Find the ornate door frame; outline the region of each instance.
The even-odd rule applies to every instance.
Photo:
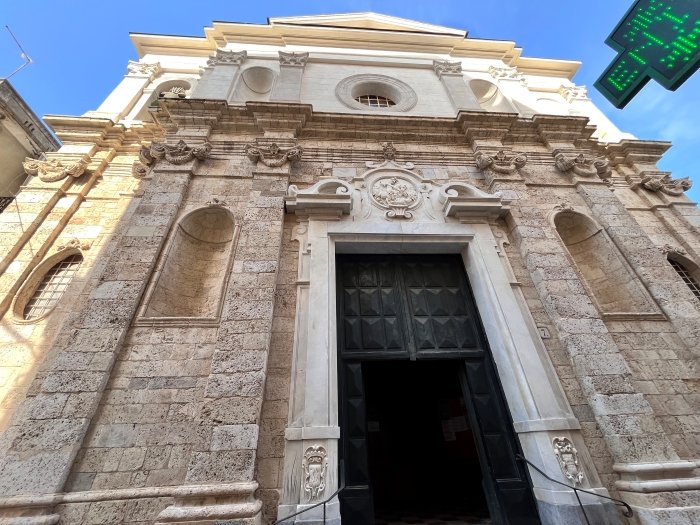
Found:
[[[582,487],[606,495],[581,436],[579,423],[573,414],[527,307],[514,289],[520,286],[514,280],[488,221],[502,206],[499,199],[461,182],[459,196],[455,191],[423,184],[421,192],[427,204],[411,208],[415,216],[396,220],[397,216],[366,206],[369,185],[364,178],[352,185],[346,180],[324,179],[305,192],[291,186],[286,209],[300,216],[293,238],[299,242],[298,286],[288,427],[285,433],[285,451],[281,501],[277,515],[283,517],[305,509],[329,497],[338,488],[338,398],[335,253],[460,253],[462,258],[515,428],[525,456],[550,474],[567,481],[553,446],[557,439],[569,440],[578,451],[578,463],[583,474]],[[531,469],[530,475],[543,524],[558,523],[579,513],[574,493],[549,482]],[[318,523],[323,509],[315,508],[295,518],[295,523]],[[340,523],[339,501],[335,497],[326,510],[327,522]],[[453,209],[482,214],[481,222],[471,216],[466,220],[457,220],[450,215]],[[583,504],[600,505],[594,497],[586,497]],[[421,188],[421,181],[415,180],[416,189]]]

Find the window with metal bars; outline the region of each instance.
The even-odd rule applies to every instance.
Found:
[[[355,97],[355,100],[360,103],[370,107],[384,108],[394,106],[397,104],[394,101],[386,97],[381,96],[377,95],[372,95],[368,94]]]
[[[684,265],[677,261],[669,258],[668,261],[682,279],[690,289],[698,300],[700,300],[700,286],[696,280]]]
[[[31,320],[39,318],[50,312],[55,306],[63,294],[81,265],[83,259],[81,254],[74,254],[60,261],[48,270],[24,308],[23,315],[24,320]]]
[[[13,201],[14,197],[0,197],[0,213]]]

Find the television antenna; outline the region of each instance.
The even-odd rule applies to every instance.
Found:
[[[10,34],[20,51],[20,56],[25,62],[21,65],[5,78],[8,79],[20,71],[24,68],[32,63],[33,61],[23,48],[18,40],[14,34],[11,30],[7,24],[5,27]]]

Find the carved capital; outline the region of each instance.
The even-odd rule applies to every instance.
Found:
[[[489,74],[494,78],[498,80],[513,80],[521,82],[522,84],[526,84],[526,80],[523,74],[518,71],[516,67],[504,66],[502,67],[490,66],[488,70]]]
[[[582,483],[584,477],[584,473],[580,468],[578,454],[576,449],[571,441],[565,437],[555,437],[552,442],[555,455],[558,461],[563,474],[567,480],[571,481],[574,485],[578,485]]]
[[[161,69],[160,63],[157,62],[153,63],[147,63],[135,61],[129,61],[127,67],[127,74],[130,76],[141,76],[150,77],[155,76],[160,73]]]
[[[608,159],[602,158],[596,158],[580,154],[577,156],[567,156],[563,153],[557,153],[555,156],[555,165],[559,171],[565,173],[572,172],[581,177],[589,177],[598,176],[603,179],[609,178],[611,172]]]
[[[525,166],[527,162],[527,158],[526,154],[522,153],[507,155],[503,150],[499,150],[495,155],[490,155],[482,151],[477,151],[474,156],[478,169],[483,170],[490,169],[495,172],[503,174],[510,174]]]
[[[661,192],[671,196],[680,196],[692,187],[692,181],[687,177],[677,179],[673,179],[670,174],[661,172],[644,175],[641,180],[640,185],[646,189],[653,192]]]
[[[74,161],[65,164],[61,161],[56,159],[44,160],[38,160],[27,157],[23,163],[24,170],[29,175],[34,176],[38,176],[41,181],[46,182],[52,182],[59,181],[69,176],[76,178],[81,176],[87,167],[90,160],[88,156],[83,156]]]
[[[440,77],[444,74],[462,74],[462,66],[461,62],[457,61],[437,60],[433,60],[433,68],[436,74]]]
[[[303,152],[303,148],[297,145],[290,148],[281,148],[274,142],[267,146],[261,146],[254,144],[248,144],[246,147],[246,155],[253,161],[261,163],[266,166],[274,168],[282,166],[289,162],[293,162],[301,159]]]
[[[588,94],[586,86],[568,86],[562,85],[559,90],[559,94],[564,98],[570,103],[574,100],[588,100]]]
[[[203,160],[208,157],[211,151],[211,144],[208,142],[195,146],[190,147],[182,139],[176,144],[171,146],[166,144],[154,142],[149,146],[143,146],[139,152],[139,161],[135,161],[132,167],[132,175],[138,178],[142,178],[147,174],[149,169],[162,160],[174,165],[181,165],[196,159]]]
[[[241,51],[236,51],[221,49],[217,49],[215,54],[208,59],[207,64],[208,66],[227,65],[241,65],[247,58],[247,53],[245,50]]]
[[[308,61],[309,55],[308,51],[305,53],[301,52],[297,53],[291,52],[287,52],[279,51],[279,61],[280,65],[287,66],[295,66],[304,67]]]

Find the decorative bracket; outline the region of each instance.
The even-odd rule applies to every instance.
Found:
[[[442,204],[443,210],[446,217],[467,218],[496,218],[504,216],[508,213],[509,209],[498,196],[489,194],[467,183],[461,182],[451,182],[444,185],[439,189],[438,198],[438,202]]]
[[[649,174],[642,177],[640,185],[646,189],[653,192],[661,192],[673,196],[680,196],[692,187],[692,181],[687,177],[677,179],[673,179],[669,173],[661,172]]]
[[[555,165],[559,171],[566,173],[570,171],[582,177],[592,177],[597,175],[603,179],[609,178],[611,172],[608,159],[602,158],[595,158],[580,154],[575,157],[568,157],[562,153],[555,154]]]
[[[181,165],[196,159],[203,160],[208,157],[211,151],[211,144],[207,142],[197,146],[190,147],[181,139],[176,145],[172,146],[162,143],[153,142],[149,147],[143,146],[139,152],[139,161],[135,161],[132,167],[132,173],[136,178],[141,178],[147,174],[149,167],[153,167],[156,163],[162,160],[174,165]]]
[[[316,184],[305,190],[299,190],[296,185],[290,185],[285,198],[285,204],[288,212],[293,212],[299,214],[316,214],[326,212],[334,213],[338,215],[349,214],[353,207],[352,199],[353,187],[344,180],[333,178],[319,180]]]
[[[561,469],[566,479],[574,483],[574,485],[578,485],[582,483],[584,476],[583,472],[580,468],[577,450],[569,439],[565,437],[555,437],[552,442],[555,455],[559,463]]]
[[[29,175],[34,176],[38,176],[41,181],[46,182],[54,182],[59,181],[69,176],[75,178],[79,177],[83,174],[89,163],[90,158],[85,155],[66,165],[59,159],[41,160],[33,159],[29,157],[25,158],[23,165],[25,172]]]
[[[477,166],[481,171],[488,169],[501,174],[510,174],[525,166],[527,162],[527,155],[523,153],[519,153],[508,156],[503,150],[499,150],[496,154],[492,156],[482,151],[477,151],[474,155]]]
[[[253,161],[261,163],[266,166],[271,168],[280,167],[289,162],[297,161],[301,159],[303,152],[303,148],[298,145],[288,148],[280,148],[277,143],[272,143],[267,146],[262,145],[250,144],[246,145],[245,151],[247,156]]]

